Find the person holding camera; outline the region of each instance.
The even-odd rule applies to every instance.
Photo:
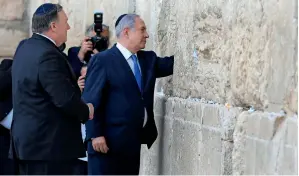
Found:
[[[93,55],[99,52],[107,49],[109,44],[108,41],[109,41],[109,27],[103,24],[102,25],[102,32],[100,33],[100,37],[104,39],[103,41],[107,41],[108,42],[103,45],[97,47],[94,43],[93,44],[92,38],[96,36],[96,33],[94,29],[95,24],[92,24],[92,25],[88,27],[85,34],[86,36],[83,40],[80,47],[71,47],[68,51],[68,59],[74,71],[77,78],[79,78],[81,69],[84,64],[88,63],[92,55]]]

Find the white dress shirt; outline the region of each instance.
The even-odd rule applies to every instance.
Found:
[[[122,45],[119,43],[117,43],[116,46],[120,51],[128,63],[134,75],[135,75],[134,68],[134,63],[132,58],[131,57],[133,54],[127,49]],[[145,107],[145,114],[143,126],[144,127],[147,121],[147,112]],[[140,64],[139,66],[139,62],[137,59],[139,69],[140,71],[141,76],[142,76],[141,69]],[[134,55],[138,58],[136,52]]]
[[[83,141],[85,140],[86,134],[86,129],[85,124],[81,124],[81,130]],[[82,157],[84,158],[79,158],[80,160],[88,162],[86,161],[88,161],[88,157]],[[87,150],[86,152],[86,156],[88,156]]]
[[[13,108],[1,122],[0,120],[0,124],[7,129],[11,129],[11,126],[13,118]]]

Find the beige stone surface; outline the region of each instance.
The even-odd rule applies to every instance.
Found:
[[[298,122],[297,117],[284,117],[278,114],[274,114],[258,112],[251,113],[243,112],[238,118],[234,134],[234,146],[232,154],[233,172],[234,175],[244,174],[247,175],[255,175],[268,174],[272,175],[276,174],[283,175],[285,174],[290,175],[298,175],[297,157],[298,143],[297,145],[298,131]]]
[[[70,30],[68,32],[68,37],[67,42],[66,44],[68,48],[74,46],[79,46],[84,37],[85,29],[86,23],[85,25],[84,17],[86,13],[86,1],[82,1],[64,0],[65,1],[60,1],[60,3],[63,7],[68,17],[68,22],[70,26]]]
[[[296,51],[297,25],[295,17],[296,1],[281,1],[277,4],[275,0],[265,1],[251,1],[241,0],[223,1],[215,0],[211,1],[197,0],[188,1],[188,5],[184,2],[179,0],[169,1],[150,1],[139,0],[137,4],[137,10],[145,20],[149,26],[151,37],[148,42],[159,55],[175,54],[176,58],[172,87],[164,86],[169,80],[160,83],[158,90],[170,95],[184,98],[193,97],[203,97],[223,104],[227,102],[235,106],[253,106],[259,109],[268,109],[272,111],[278,111],[284,107],[286,97],[290,95],[292,90],[297,89],[297,55]],[[296,112],[296,104],[292,102],[292,112]]]
[[[297,163],[298,135],[298,121],[296,116],[292,117],[286,117],[278,113],[260,112],[257,111],[252,113],[238,108],[228,108],[222,105],[215,105],[203,103],[196,99],[168,98],[158,92],[155,97],[155,117],[159,133],[158,139],[149,151],[144,145],[142,150],[140,174],[148,175],[149,174],[169,174],[173,175],[177,174],[198,175],[202,174],[207,175],[211,174],[216,175],[236,175],[243,174],[241,175],[288,174],[294,175],[298,173]]]
[[[11,29],[0,28],[0,36],[1,40],[0,45],[0,57],[2,56],[6,57],[13,56],[13,55],[15,52],[16,48],[21,40],[22,40],[27,37],[28,37],[28,33],[23,31]]]
[[[141,174],[196,174],[232,174],[232,166],[233,134],[231,131],[234,127],[237,119],[236,118],[240,112],[237,108],[228,109],[222,105],[208,105],[199,101],[190,99],[187,100],[179,98],[167,98],[162,95],[158,94],[155,97],[155,117],[159,133],[159,136],[152,149],[149,150],[143,147],[141,161]],[[214,118],[208,119],[213,116]]]
[[[25,9],[26,11],[25,4],[24,0],[1,0],[0,3],[0,20],[7,20],[9,21],[14,20],[22,20]]]
[[[159,133],[158,139],[149,151],[144,145],[142,149],[140,173],[145,175],[170,174],[238,174],[298,174],[298,151],[298,123],[297,116],[293,114],[298,111],[298,72],[297,63],[298,51],[297,40],[298,18],[297,14],[298,2],[294,0],[285,1],[267,0],[226,0],[188,0],[188,2],[179,0],[89,0],[85,1],[65,0],[0,0],[0,58],[12,56],[19,42],[29,36],[32,15],[38,6],[45,2],[61,3],[68,15],[71,28],[68,34],[67,48],[79,45],[87,26],[93,23],[93,11],[102,11],[104,15],[104,23],[109,25],[111,34],[111,45],[116,41],[114,26],[116,19],[123,13],[137,13],[143,18],[147,26],[150,37],[147,43],[146,49],[156,51],[159,56],[175,55],[175,62],[174,75],[157,81],[154,109],[156,122]],[[258,111],[250,113],[243,107],[254,106]],[[286,116],[278,113],[282,107],[286,113]],[[223,105],[227,102],[232,105],[229,109]]]

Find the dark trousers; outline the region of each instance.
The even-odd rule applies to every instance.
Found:
[[[140,154],[135,156],[126,156],[116,155],[106,154],[97,153],[93,154],[88,154],[88,175],[139,175],[140,159]]]
[[[3,132],[4,130],[1,131],[0,140],[0,175],[14,175],[18,173],[16,167],[17,169],[16,164],[14,161],[14,160],[8,158],[9,149],[10,145],[10,138],[9,131],[7,132]],[[0,128],[4,128],[1,126],[0,124]]]
[[[75,173],[77,169],[77,159],[73,160],[57,161],[38,161],[18,160],[20,176],[21,175],[71,175]]]
[[[86,161],[83,161],[78,159],[76,162],[76,166],[74,170],[73,175],[87,175],[88,173],[87,168],[88,170],[88,166]]]

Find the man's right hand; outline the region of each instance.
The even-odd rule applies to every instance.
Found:
[[[92,120],[94,116],[94,107],[91,103],[87,103],[87,105],[89,109],[89,120]]]
[[[105,153],[107,153],[109,149],[106,143],[105,137],[101,136],[101,137],[94,138],[92,141],[92,145],[94,150],[98,152]]]
[[[83,61],[86,53],[89,51],[93,51],[93,45],[91,41],[90,42],[90,37],[85,37],[82,42],[80,50],[78,54],[78,59],[79,57],[80,61]]]

